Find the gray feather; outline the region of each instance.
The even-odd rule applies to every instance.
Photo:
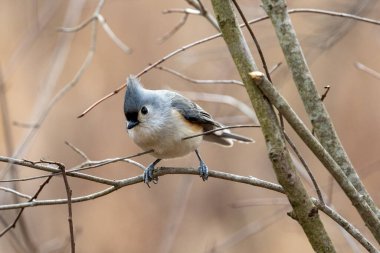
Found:
[[[219,127],[220,124],[213,120],[211,116],[198,105],[185,97],[181,95],[176,93],[172,98],[171,102],[171,106],[181,113],[182,116],[187,120],[193,123],[196,123],[202,125],[205,129],[206,131],[211,129],[215,126]]]
[[[210,114],[205,111],[198,105],[185,97],[175,93],[171,101],[171,106],[177,110],[187,120],[193,123],[199,124],[203,126],[204,131],[208,131],[217,128],[223,127],[223,125],[213,119]],[[236,134],[230,133],[230,130],[224,130],[205,135],[204,136],[204,140],[207,141],[217,143],[224,146],[232,146],[233,143],[232,140],[248,143],[249,142],[253,142],[253,140]]]

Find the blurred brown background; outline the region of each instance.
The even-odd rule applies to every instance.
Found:
[[[82,119],[75,118],[88,106],[123,83],[128,75],[138,73],[149,64],[182,46],[215,33],[215,29],[202,16],[190,16],[184,26],[164,43],[157,41],[182,19],[182,14],[163,15],[161,11],[172,8],[188,8],[186,1],[108,0],[101,12],[117,36],[134,51],[129,55],[123,53],[99,26],[94,58],[78,82],[49,112],[46,119],[26,146],[21,144],[32,130],[19,124],[34,124],[56,93],[73,78],[83,62],[90,47],[91,25],[76,33],[58,33],[57,28],[64,25],[71,27],[92,15],[98,0],[42,1],[0,0],[0,67],[5,90],[1,95],[3,110],[5,101],[10,115],[8,121],[3,113],[0,118],[0,155],[9,155],[22,147],[20,158],[35,160],[44,159],[62,162],[69,168],[83,162],[82,158],[63,142],[69,141],[95,160],[129,155],[141,151],[127,136],[122,108],[124,91],[101,104]],[[282,196],[267,190],[210,178],[206,183],[194,176],[171,175],[163,177],[150,189],[144,184],[133,185],[96,200],[75,204],[73,209],[77,252],[209,252],[213,249],[224,252],[313,252],[299,225],[285,214],[291,207],[275,203]],[[330,85],[331,89],[325,102],[339,135],[368,190],[376,202],[380,203],[378,181],[380,174],[376,169],[379,164],[380,137],[378,131],[380,124],[379,98],[380,88],[379,80],[355,67],[353,63],[358,62],[379,71],[380,27],[346,19],[315,14],[293,14],[292,19],[321,94],[325,85]],[[23,215],[33,247],[25,243],[20,231],[20,226],[0,239],[0,252],[68,252],[67,205],[38,207],[26,209]],[[235,131],[255,139],[257,143],[248,145],[236,144],[233,148],[227,149],[208,143],[203,144],[201,152],[209,168],[241,175],[250,175],[276,183],[260,129],[242,129]],[[196,79],[240,79],[223,40],[217,39],[186,51],[166,61],[164,65]],[[293,84],[269,20],[253,26],[269,66],[284,62],[273,75],[274,82],[300,115],[307,120],[299,97]],[[147,88],[167,88],[183,91],[207,92],[230,95],[249,105],[248,97],[243,88],[231,85],[195,85],[160,70],[152,70],[141,78]],[[341,1],[288,1],[289,8],[317,8],[352,13],[380,20],[380,2],[373,0]],[[226,104],[202,102],[198,103],[225,124],[241,124],[252,122],[237,109]],[[363,223],[339,188],[334,184],[332,201],[336,209],[372,240]],[[127,164],[119,163],[91,170],[87,173],[113,179],[125,178],[141,174],[142,170]],[[292,132],[295,142],[309,163],[322,189],[327,193],[331,188],[330,176]],[[339,252],[364,252],[361,246],[350,246],[334,223],[322,214],[324,222]],[[56,177],[44,190],[39,199],[55,199],[66,197],[62,178]],[[74,196],[81,196],[101,190],[105,186],[69,178]],[[258,1],[241,0],[240,5],[249,20],[264,15]],[[192,154],[183,158],[165,161],[160,165],[190,167],[198,166],[197,158]],[[42,181],[30,181],[17,184],[21,191],[33,195]],[[28,168],[19,168],[17,178],[44,174]],[[9,223],[15,215],[13,211],[0,211],[3,221]],[[8,193],[0,193],[0,205],[14,202]],[[269,202],[236,208],[236,203],[260,201]],[[6,178],[11,177],[6,164],[0,164],[1,175]],[[154,160],[151,156],[146,156],[135,159],[145,165]],[[261,67],[251,39],[246,36],[257,62]],[[205,7],[212,11],[210,3],[204,0]],[[313,189],[309,187],[310,193],[315,196]]]

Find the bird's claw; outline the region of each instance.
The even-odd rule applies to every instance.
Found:
[[[144,173],[143,177],[144,183],[146,183],[149,188],[151,188],[150,187],[149,183],[152,182],[155,184],[159,183],[158,182],[158,177],[154,177],[153,173],[155,168],[154,169],[154,164],[150,164],[144,171]]]
[[[200,177],[204,180],[202,181],[206,181],[208,178],[208,168],[206,164],[202,161],[200,161],[200,164],[199,169],[198,167]]]

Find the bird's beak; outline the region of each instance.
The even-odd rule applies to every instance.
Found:
[[[137,119],[136,121],[128,121],[127,124],[127,128],[128,130],[133,128],[139,124],[140,123]]]

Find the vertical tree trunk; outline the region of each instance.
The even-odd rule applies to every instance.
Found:
[[[258,70],[250,53],[249,49],[238,25],[230,0],[212,0],[214,11],[225,41],[246,88],[261,125],[262,132],[263,132],[271,161],[278,180],[283,187],[293,209],[297,220],[302,227],[312,246],[315,252],[335,252],[334,247],[321,221],[319,216],[296,171],[286,147],[284,137],[275,113],[270,104],[255,84],[249,73]]]

